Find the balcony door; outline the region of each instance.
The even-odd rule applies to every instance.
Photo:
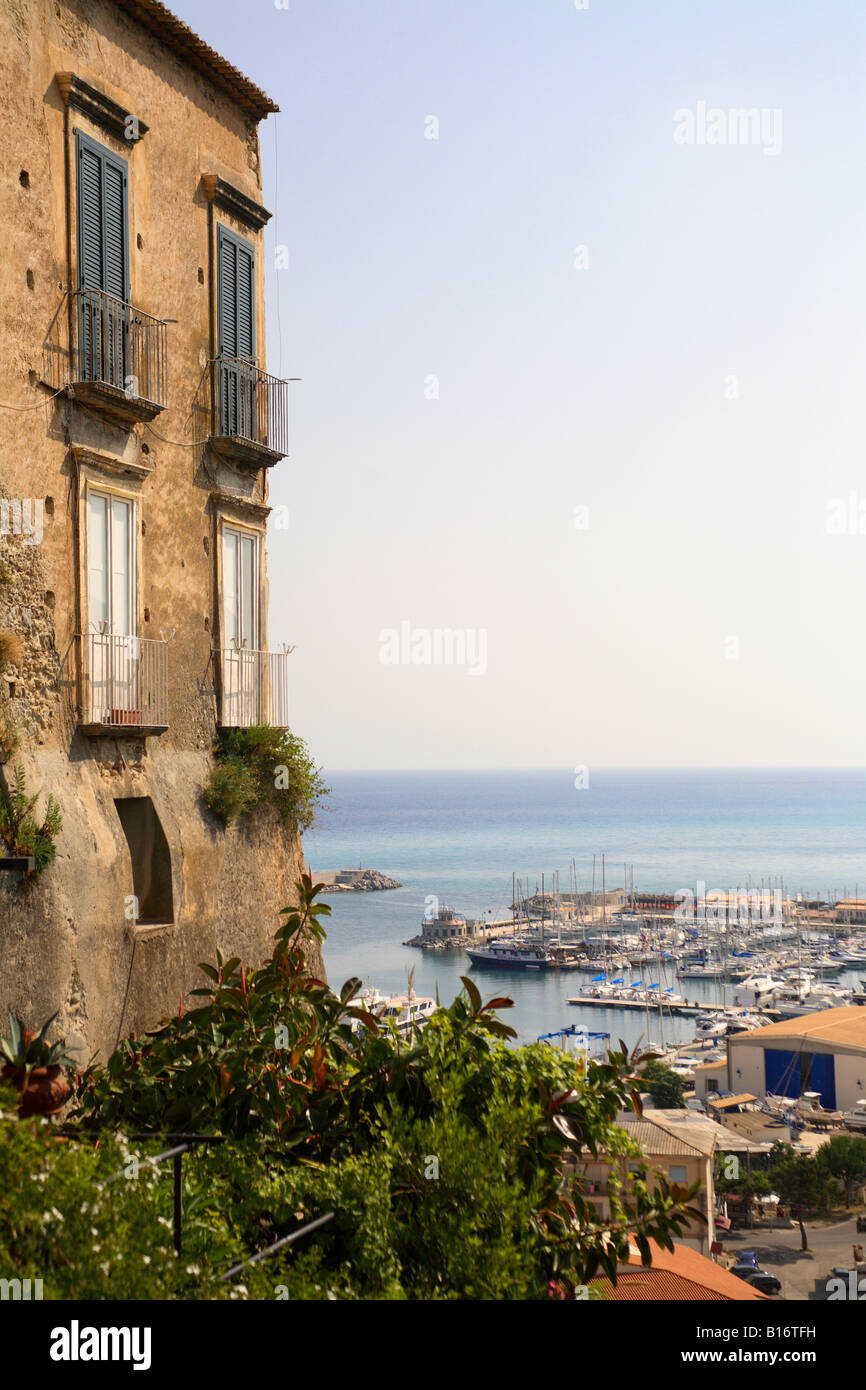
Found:
[[[255,251],[253,245],[231,232],[220,224],[218,228],[218,284],[217,288],[218,326],[217,427],[219,435],[257,440],[255,351]]]
[[[77,174],[77,233],[79,308],[79,347],[76,379],[100,381],[124,390],[129,369],[129,286],[127,165],[124,161],[80,132],[76,132]]]
[[[90,686],[90,723],[122,725],[139,723],[141,716],[139,689],[141,653],[136,627],[136,506],[133,500],[88,488],[87,497],[87,606],[88,628],[85,638]]]
[[[222,531],[223,641],[223,724],[228,727],[245,727],[264,721],[261,658],[259,651],[259,538],[252,533],[225,526]]]

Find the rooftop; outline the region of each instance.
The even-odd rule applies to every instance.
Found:
[[[676,1243],[672,1252],[663,1249],[651,1239],[652,1266],[642,1267],[636,1246],[631,1247],[628,1264],[620,1267],[615,1288],[607,1278],[595,1281],[607,1299],[617,1301],[763,1301],[766,1296],[689,1246]]]
[[[856,1005],[850,1005],[824,1010],[818,1013],[785,1020],[730,1037],[729,1046],[772,1044],[773,1040],[790,1039],[817,1041],[866,1051],[866,1008]]]
[[[630,1114],[618,1116],[617,1124],[636,1140],[648,1156],[672,1156],[707,1157],[714,1152],[718,1127],[713,1121],[698,1116],[694,1111],[680,1110],[646,1110],[641,1118]]]
[[[176,54],[226,92],[249,114],[260,120],[280,110],[276,103],[227,60],[210,47],[158,0],[116,0],[118,6],[157,36]]]

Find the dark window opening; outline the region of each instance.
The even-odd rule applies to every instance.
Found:
[[[137,922],[142,925],[172,923],[174,918],[170,851],[166,837],[152,802],[149,797],[115,798],[115,805],[129,846],[133,877],[133,890],[138,903]]]

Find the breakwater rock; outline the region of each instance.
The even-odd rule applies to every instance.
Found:
[[[352,870],[341,870],[322,873],[313,873],[314,881],[324,883],[324,892],[366,892],[392,890],[402,887],[401,883],[376,870],[359,868]]]

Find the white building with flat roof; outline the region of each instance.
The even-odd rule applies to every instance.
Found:
[[[851,1110],[857,1101],[866,1098],[866,1008],[851,1005],[785,1020],[746,1032],[730,1035],[727,1040],[727,1064],[699,1069],[701,1076],[696,1075],[696,1093],[705,1095],[711,1090],[726,1090],[735,1094],[748,1093],[760,1098],[770,1094],[797,1099],[808,1091],[820,1093],[822,1107],[829,1110]]]

